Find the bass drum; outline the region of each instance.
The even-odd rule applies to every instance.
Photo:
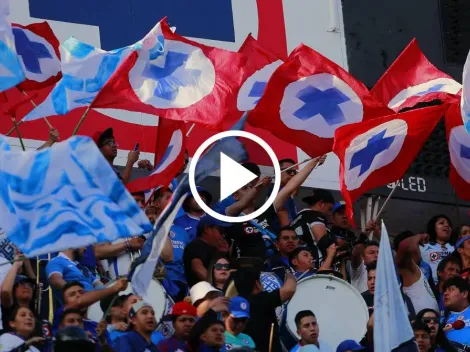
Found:
[[[366,334],[369,315],[367,306],[360,293],[347,282],[331,275],[316,275],[298,281],[296,292],[287,305],[286,323],[291,335],[298,339],[299,337],[296,332],[296,325],[294,320],[297,313],[303,310],[311,310],[316,316],[320,329],[320,339],[325,341],[335,350],[342,341],[349,339],[360,341]]]
[[[170,313],[174,302],[170,296],[166,292],[162,285],[157,280],[151,280],[147,293],[143,298],[143,300],[151,304],[154,310],[156,319],[159,324],[157,330],[159,331],[167,338],[173,336],[174,330],[171,322],[162,322],[161,320],[163,316]],[[100,302],[97,302],[88,308],[88,319],[98,322],[102,319],[104,313],[101,309]],[[120,296],[129,294],[133,292],[131,283],[129,283],[127,289],[119,293]],[[110,286],[114,284],[113,282]]]

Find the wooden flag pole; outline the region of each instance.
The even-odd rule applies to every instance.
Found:
[[[23,120],[20,120],[17,124],[12,127],[5,135],[8,136],[17,128],[17,126],[21,125],[23,122]]]
[[[19,130],[18,125],[16,121],[16,118],[12,115],[11,114],[11,118],[14,125],[14,127],[13,127],[16,132],[20,142],[21,146],[24,152],[26,149],[21,135]]]
[[[87,108],[82,116],[79,121],[72,134],[72,136],[76,135],[81,125],[84,121],[85,119],[92,107],[92,104],[90,104]]]
[[[29,97],[27,93],[23,90],[18,88],[23,95],[29,98],[30,103],[32,104],[35,109],[37,106],[37,104],[33,101],[31,97]],[[46,123],[51,130],[53,127],[49,121],[48,121],[46,117],[43,118]]]
[[[186,134],[186,138],[187,137],[190,135],[196,124],[194,122],[188,130]]]

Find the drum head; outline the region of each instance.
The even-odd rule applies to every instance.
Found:
[[[320,339],[326,341],[335,350],[340,343],[347,339],[352,339],[359,342],[366,334],[369,316],[367,307],[360,293],[347,282],[330,275],[318,275],[306,278],[298,282],[297,289],[295,294],[287,305],[287,325],[291,333],[298,338],[296,325],[294,320],[297,313],[303,310],[310,310],[316,315],[320,330]]]

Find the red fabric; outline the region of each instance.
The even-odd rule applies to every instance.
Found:
[[[285,90],[288,85],[301,79],[315,74],[328,73],[337,77],[343,81],[358,95],[363,105],[363,119],[365,120],[394,113],[371,96],[367,88],[342,68],[317,52],[301,43],[290,55],[286,62],[277,69],[271,77],[263,96],[253,111],[249,115],[248,121],[252,126],[265,129],[284,140],[297,146],[312,157],[320,156],[331,151],[333,144],[333,138],[323,138],[303,130],[292,130],[282,122],[280,114],[280,107],[283,100]]]
[[[379,80],[370,92],[387,106],[395,96],[405,89],[439,78],[447,78],[451,79],[451,77],[438,69],[428,60],[419,47],[416,39],[413,39],[410,43],[392,64]],[[406,99],[404,103],[393,109],[394,111],[398,111],[404,108],[413,106],[420,102],[427,102],[438,98],[444,102],[455,102],[460,100],[453,95],[441,92],[428,93],[422,96],[413,96]]]
[[[359,196],[372,189],[401,179],[408,168],[447,109],[448,105],[443,105],[413,110],[403,113],[382,117],[345,126],[338,129],[335,134],[335,142],[333,150],[340,160],[340,179],[342,195],[346,203],[347,213],[351,221],[353,217],[353,211],[352,204]],[[392,121],[396,122],[400,120],[406,122],[407,130],[402,146],[395,157],[382,166],[372,168],[373,171],[367,176],[357,188],[353,189],[348,189],[346,182],[346,178],[351,177],[355,175],[354,171],[358,171],[357,166],[347,171],[346,155],[351,156],[352,151],[347,149],[354,148],[356,152],[362,150],[366,145],[364,141],[360,144],[356,144],[356,148],[352,145],[352,141],[358,143],[356,138],[383,124]],[[374,162],[382,162],[384,159],[384,153],[376,155]]]

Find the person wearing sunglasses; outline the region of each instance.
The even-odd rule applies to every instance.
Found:
[[[440,324],[440,318],[439,313],[431,309],[422,309],[416,316],[415,321],[423,323],[427,325],[430,331],[431,344],[434,352],[452,351],[456,350],[451,346],[444,333]]]
[[[243,333],[250,318],[250,304],[244,297],[236,296],[230,299],[229,312],[224,312],[223,316],[225,328],[225,344],[226,350],[232,350],[235,348],[242,348],[246,347],[255,349],[255,343],[251,337]]]
[[[208,276],[207,281],[216,288],[222,291],[224,288],[228,280],[230,275],[231,265],[230,260],[226,255],[220,254],[213,260],[209,266],[208,271]]]

